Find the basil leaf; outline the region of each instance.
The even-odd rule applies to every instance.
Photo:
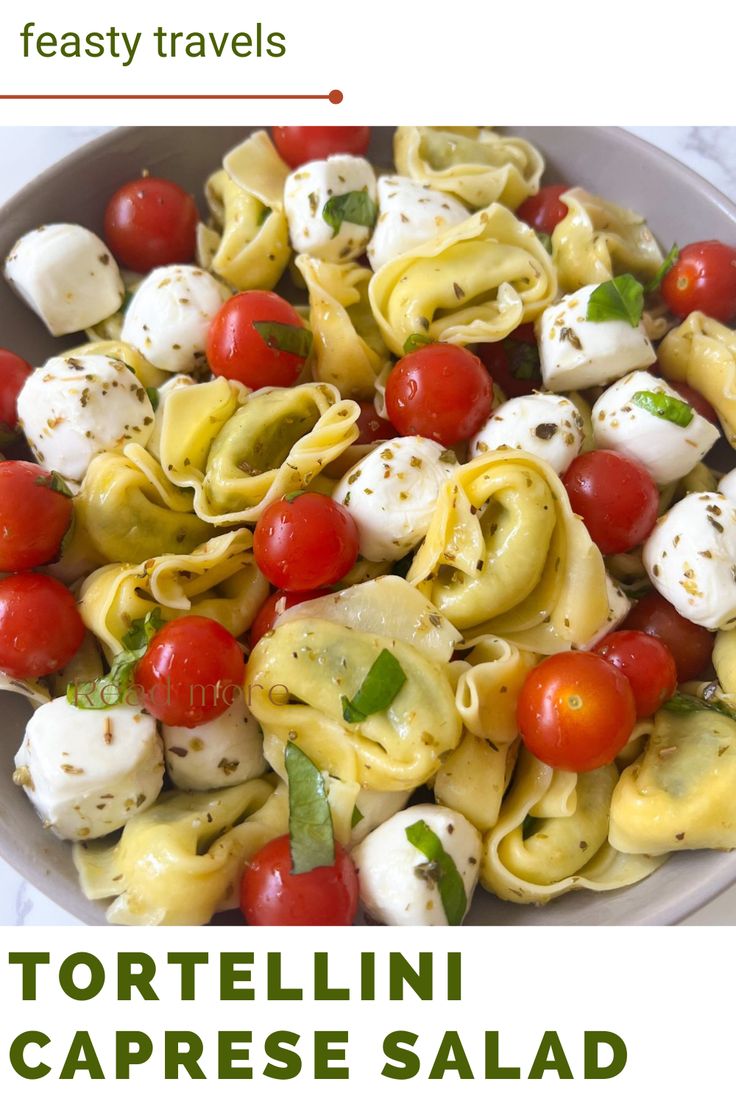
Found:
[[[687,427],[692,421],[694,417],[694,409],[687,402],[661,392],[643,390],[635,393],[631,400],[633,404],[657,417],[682,427]]]
[[[715,712],[723,715],[736,722],[736,711],[714,695],[708,699],[677,691],[662,707],[671,712],[683,714],[706,710]]]
[[[308,756],[294,742],[288,742],[285,751],[285,765],[288,782],[290,848],[293,874],[306,873],[318,867],[331,866],[335,864],[335,852],[333,826],[323,776]]]
[[[527,381],[532,380],[541,382],[541,372],[538,346],[527,341],[523,341],[509,337],[503,340],[502,345],[507,357],[509,373],[517,380]]]
[[[552,244],[552,238],[550,234],[543,231],[536,231],[536,235],[541,243],[549,254],[551,255],[553,251]]]
[[[658,290],[664,278],[676,262],[679,256],[680,251],[678,245],[674,244],[667,255],[664,261],[653,278],[645,285],[645,292],[648,293]]]
[[[134,668],[143,657],[153,636],[164,624],[160,609],[156,607],[142,619],[134,621],[130,629],[123,639],[124,649],[113,660],[110,671],[105,675],[90,683],[84,684],[71,683],[67,686],[66,699],[72,705],[81,709],[107,709],[123,703],[133,681]]]
[[[427,871],[428,876],[435,880],[439,891],[448,924],[455,926],[461,925],[467,910],[467,898],[463,881],[453,860],[444,849],[438,837],[424,820],[419,820],[405,829],[406,836],[410,843],[426,857],[434,869]]]
[[[160,403],[160,397],[158,389],[154,387],[148,387],[145,389],[151,404],[154,412],[157,410]]]
[[[355,805],[353,811],[351,819],[351,827],[354,828],[364,819],[364,815],[360,810],[357,805]]]
[[[289,353],[306,358],[312,347],[312,333],[306,327],[270,321],[255,321],[252,326],[259,334],[269,348]]]
[[[368,715],[386,710],[396,696],[406,680],[406,676],[397,659],[387,649],[383,649],[371,667],[362,684],[352,700],[342,697],[343,717],[349,723],[361,723]]]
[[[373,227],[377,218],[378,206],[365,189],[360,191],[354,191],[331,197],[324,205],[322,213],[323,220],[333,229],[333,238],[337,235],[344,222],[366,227]]]
[[[57,471],[53,471],[48,475],[39,476],[35,481],[35,485],[44,486],[53,491],[66,497],[73,498],[73,493],[61,475]]]
[[[433,344],[433,339],[427,335],[420,333],[412,333],[406,340],[403,347],[404,354],[408,354],[429,344]]]
[[[639,325],[643,312],[644,287],[633,275],[624,274],[602,284],[594,290],[589,299],[586,318],[590,321],[599,322],[614,320],[622,320],[628,322],[634,328]]]

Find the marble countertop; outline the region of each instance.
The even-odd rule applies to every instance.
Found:
[[[736,200],[736,127],[628,127],[631,131],[666,151],[699,173],[731,198]],[[41,171],[77,147],[104,132],[108,127],[34,127],[22,128],[0,127],[0,147],[13,150],[13,157],[6,159],[0,179],[0,204]],[[30,885],[18,874],[0,860],[0,925],[72,925],[80,923]],[[699,925],[736,924],[736,886],[690,917],[685,923]]]

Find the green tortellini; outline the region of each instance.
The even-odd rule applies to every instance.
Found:
[[[664,377],[675,382],[683,382],[699,391],[714,407],[730,444],[736,448],[736,331],[696,310],[691,313],[682,323],[667,334],[658,349],[658,361]]]

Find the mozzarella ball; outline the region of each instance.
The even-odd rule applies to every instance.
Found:
[[[15,759],[14,781],[21,785],[47,827],[61,838],[78,840],[98,838],[114,831],[153,803],[161,790],[163,779],[163,751],[154,719],[136,707],[123,705],[101,710],[77,708],[62,696],[38,708],[28,723],[23,741]],[[79,694],[83,697],[84,687],[80,685]]]
[[[732,471],[723,476],[718,484],[718,491],[736,504],[736,467]]]
[[[660,519],[643,547],[643,562],[648,575],[655,589],[673,605],[682,616],[710,630],[733,628],[736,623],[736,505],[718,492],[689,494],[676,504]]]
[[[565,297],[545,310],[537,325],[541,370],[545,388],[556,392],[582,389],[597,385],[603,385],[635,369],[648,367],[656,361],[656,354],[642,323],[635,327],[622,320],[598,322],[587,321],[587,316],[589,298],[599,285],[589,285]]]
[[[470,459],[484,452],[505,448],[524,450],[547,462],[559,474],[563,473],[579,453],[584,441],[584,427],[582,418],[575,406],[569,399],[553,394],[536,393],[511,399],[500,405],[470,443]]]
[[[365,910],[376,920],[386,925],[401,926],[413,925],[444,926],[448,924],[438,887],[435,869],[423,852],[410,843],[405,830],[419,821],[424,821],[437,837],[446,853],[452,858],[463,881],[469,906],[477,884],[481,851],[481,836],[465,817],[453,810],[439,805],[426,804],[409,807],[397,813],[369,834],[351,853],[359,875],[360,897]]]
[[[419,543],[426,535],[442,483],[451,476],[457,465],[455,457],[436,442],[417,436],[391,439],[380,445],[364,457],[344,475],[333,492],[333,498],[350,512],[358,526],[360,541],[360,553],[365,559],[376,562],[399,560]]]
[[[462,222],[470,216],[468,210],[455,198],[409,178],[400,176],[390,177],[384,176],[379,178],[377,187],[379,215],[367,252],[370,263],[374,271],[403,253],[433,238],[449,228]]]
[[[336,233],[322,215],[329,199],[355,192],[365,192],[375,205],[377,192],[375,176],[371,165],[363,158],[346,155],[335,155],[327,159],[306,163],[290,174],[285,183],[284,204],[292,246],[297,253],[305,253],[322,260],[334,262],[345,262],[356,258],[364,252],[371,235],[372,227],[344,221]]]
[[[91,231],[76,224],[52,224],[30,231],[13,246],[5,263],[5,276],[12,288],[40,318],[53,336],[71,334],[95,325],[116,312],[122,304],[125,292],[117,264],[105,244]]]
[[[663,485],[678,479],[690,472],[716,442],[720,435],[718,429],[694,410],[692,419],[687,426],[680,426],[643,408],[632,401],[638,392],[652,392],[665,395],[682,403],[682,397],[664,381],[644,371],[632,373],[614,384],[603,393],[593,407],[592,418],[596,447],[618,451],[640,462],[648,471],[656,483]]]
[[[99,354],[53,357],[28,377],[18,397],[18,413],[21,426],[36,457],[47,469],[56,471],[69,480],[78,481],[82,479],[93,457],[102,452],[114,450],[132,441],[145,446],[153,430],[154,412],[148,394],[135,375],[122,361]]]
[[[137,288],[126,311],[120,338],[137,348],[151,364],[163,371],[174,373],[185,373],[204,367],[207,335],[212,321],[227,297],[227,292],[223,285],[203,269],[189,265],[171,265],[153,270]]]
[[[606,587],[609,605],[609,612],[606,620],[602,627],[595,633],[593,637],[582,646],[582,650],[591,650],[606,636],[616,630],[626,618],[632,606],[632,602],[617,583],[606,572]]]
[[[210,790],[238,784],[260,776],[264,773],[266,766],[263,756],[263,742],[260,726],[248,710],[243,694],[238,694],[233,703],[221,716],[205,724],[192,728],[163,725],[162,730],[168,774],[176,787],[183,790]]]

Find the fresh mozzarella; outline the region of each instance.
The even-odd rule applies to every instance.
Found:
[[[440,805],[424,804],[410,807],[395,814],[368,835],[352,852],[352,857],[358,871],[361,901],[367,912],[376,920],[384,924],[402,926],[409,925],[442,926],[448,923],[435,875],[436,867],[407,838],[406,829],[422,819],[435,834],[445,851],[454,862],[463,882],[469,907],[477,883],[481,846],[481,835],[460,813]]]
[[[658,522],[643,547],[643,562],[652,584],[684,617],[710,630],[733,628],[736,623],[736,507],[731,500],[716,492],[689,494],[672,507]]]
[[[334,262],[344,262],[360,256],[365,250],[371,235],[372,227],[344,221],[336,233],[322,215],[329,200],[352,192],[365,192],[374,205],[377,193],[375,176],[370,163],[363,158],[337,154],[326,159],[306,163],[290,174],[285,183],[284,203],[292,245],[296,252],[309,254],[319,259]]]
[[[718,484],[718,491],[736,504],[736,467],[732,471],[723,476]]]
[[[579,453],[584,442],[584,427],[581,415],[569,399],[553,394],[536,393],[511,399],[500,405],[470,443],[470,456],[474,457],[485,452],[504,448],[521,449],[537,456],[548,463],[559,474],[563,473]]]
[[[425,242],[469,217],[469,212],[456,198],[406,177],[396,176],[390,177],[384,176],[379,178],[377,187],[379,215],[367,252],[372,268],[376,270],[399,255]]]
[[[12,288],[42,320],[52,335],[59,336],[74,333],[95,325],[116,312],[123,302],[124,288],[117,264],[104,243],[88,229],[74,224],[51,224],[31,231],[16,242],[6,260],[5,275]]]
[[[211,323],[227,296],[225,287],[203,269],[190,265],[171,265],[153,270],[136,290],[125,314],[121,335],[122,340],[134,346],[157,368],[170,373],[184,373],[204,367],[207,334]]]
[[[154,412],[148,394],[135,375],[122,361],[99,354],[53,357],[29,376],[18,397],[18,413],[21,426],[36,457],[47,469],[56,471],[69,480],[80,481],[94,455],[134,442],[145,446],[153,430]]]
[[[457,463],[453,454],[444,450],[440,444],[419,436],[392,439],[378,446],[342,477],[332,496],[351,513],[358,527],[360,539],[360,553],[366,559],[376,562],[399,560],[421,541],[426,534],[441,486],[452,473]]]
[[[151,805],[160,792],[163,780],[163,752],[154,719],[134,706],[121,705],[102,710],[78,708],[60,696],[37,709],[28,723],[23,741],[15,759],[14,781],[22,786],[46,826],[61,838],[80,840],[101,837],[122,827],[129,818]]]
[[[543,381],[546,388],[556,392],[581,389],[610,382],[635,369],[648,367],[656,361],[656,355],[642,322],[636,328],[622,320],[595,322],[587,320],[588,301],[598,285],[590,285],[564,297],[557,303],[546,309],[539,320],[537,332]]]
[[[210,790],[238,784],[259,776],[265,772],[266,766],[263,756],[263,742],[260,727],[248,709],[241,693],[221,717],[195,728],[187,728],[163,725],[162,730],[168,774],[176,787],[183,790]]]
[[[603,625],[589,641],[583,646],[581,650],[591,650],[606,636],[616,630],[625,619],[631,608],[632,602],[614,580],[606,572],[606,586],[609,604],[609,614]]]
[[[718,429],[694,410],[692,419],[687,426],[681,426],[638,405],[632,401],[638,392],[652,392],[665,395],[682,403],[682,397],[664,381],[643,370],[632,373],[614,384],[603,393],[593,407],[592,418],[596,446],[621,452],[640,462],[649,472],[656,483],[663,485],[683,477],[697,464],[716,442],[720,435]]]

